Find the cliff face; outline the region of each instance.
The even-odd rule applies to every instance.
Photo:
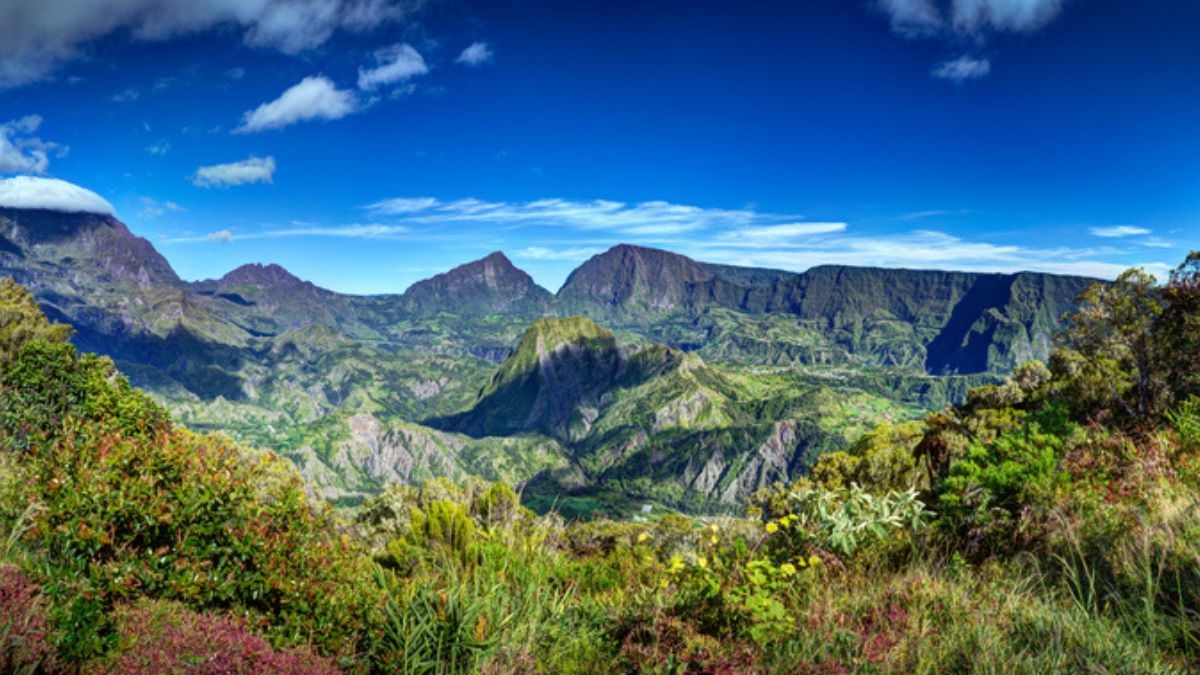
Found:
[[[866,363],[922,369],[931,374],[1002,372],[1029,358],[1046,358],[1049,353],[1049,334],[1076,297],[1093,279],[1032,273],[1010,275],[833,266],[816,267],[801,274],[698,263],[678,254],[620,245],[584,263],[569,278],[557,295],[561,306],[621,327],[698,316],[717,308],[753,315],[789,314]]]

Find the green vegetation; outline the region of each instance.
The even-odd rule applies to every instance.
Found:
[[[219,431],[248,446],[272,448],[293,462],[323,497],[342,507],[357,505],[389,483],[476,475],[521,486],[529,504],[569,503],[622,516],[646,500],[696,512],[734,512],[747,494],[774,481],[794,481],[823,452],[842,449],[877,423],[909,420],[963,399],[971,386],[999,381],[1017,362],[1050,356],[1052,333],[1087,279],[1037,274],[996,275],[823,267],[800,273],[710,265],[664,251],[620,245],[583,264],[557,294],[550,294],[498,252],[415,284],[402,294],[355,298],[321,289],[276,265],[246,264],[218,279],[191,283],[180,280],[153,247],[108,216],[4,209],[0,216],[7,248],[0,252],[0,273],[28,282],[47,315],[74,328],[73,343],[82,351],[108,355],[122,373],[193,431]],[[548,353],[548,362],[562,361],[567,377],[543,387],[536,343],[520,344],[533,323],[542,329],[544,345],[574,344],[571,353]],[[591,324],[546,324],[540,318],[576,316]],[[653,468],[664,451],[674,475]]]
[[[728,448],[752,442],[756,415],[769,405],[808,407],[867,432],[812,460],[808,475],[793,483],[763,486],[750,497],[744,516],[687,517],[653,508],[635,520],[565,520],[555,511],[539,517],[507,486],[471,478],[393,485],[363,502],[349,523],[308,495],[288,463],[215,435],[199,435],[172,424],[161,408],[126,382],[106,359],[79,354],[16,286],[2,286],[6,345],[0,363],[0,668],[15,672],[234,672],[571,673],[580,672],[731,673],[894,672],[1194,672],[1200,665],[1200,402],[1179,347],[1193,344],[1200,290],[1192,256],[1162,289],[1137,272],[1085,292],[1047,364],[1028,362],[1001,383],[974,388],[963,403],[912,421],[897,420],[868,430],[865,420],[888,407],[865,393],[852,406],[822,387],[801,388],[778,404],[791,379],[714,371],[690,354],[645,383],[613,379],[612,406],[660,392],[712,394],[686,411],[688,423],[656,440],[658,456],[620,479],[635,485],[662,464],[697,457],[669,441],[693,433]],[[741,429],[704,423],[715,415],[746,423]],[[796,422],[786,431],[794,437],[821,431]],[[579,493],[581,503],[602,493]]]

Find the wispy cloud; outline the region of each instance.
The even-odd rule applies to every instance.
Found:
[[[139,197],[137,201],[142,202],[142,210],[138,211],[138,215],[143,217],[147,220],[151,220],[171,213],[181,213],[187,209],[172,201],[158,202],[157,199],[150,197]]]
[[[442,223],[472,223],[519,226],[537,225],[565,227],[586,230],[606,230],[632,235],[674,235],[695,231],[791,224],[803,219],[800,215],[762,213],[748,209],[725,209],[676,204],[664,201],[651,201],[634,204],[608,200],[577,201],[562,199],[545,199],[528,202],[492,202],[469,198],[446,202],[428,197],[384,200],[364,207],[375,215],[403,216],[406,222],[431,224]]]
[[[602,252],[604,248],[588,247],[572,247],[555,249],[541,246],[533,246],[518,250],[514,254],[514,258],[541,261],[557,261],[582,262]]]
[[[282,128],[300,122],[320,119],[327,120],[336,120],[355,112],[359,107],[359,101],[352,91],[338,89],[331,79],[324,76],[310,76],[283,92],[277,99],[262,104],[253,110],[244,113],[242,124],[232,132],[242,134]]]
[[[1143,246],[1153,248],[1172,248],[1176,245],[1172,242],[1158,237],[1149,237],[1138,242]]]
[[[191,179],[196,186],[208,188],[233,186],[259,182],[271,183],[276,169],[276,163],[273,156],[262,158],[252,156],[243,161],[199,167]]]
[[[253,47],[267,47],[292,55],[325,43],[336,30],[365,31],[401,19],[422,3],[407,0],[256,0],[252,2],[233,2],[229,0],[108,0],[104,2],[21,2],[11,11],[5,11],[0,26],[0,90],[48,78],[64,64],[81,57],[83,44],[107,35],[125,31],[136,40],[161,41],[225,26],[242,28],[244,42]]]
[[[965,209],[945,210],[947,209],[931,209],[907,213],[897,216],[896,220],[903,221],[910,221],[954,215],[962,215],[970,212]]]
[[[777,225],[742,227],[719,233],[714,240],[715,245],[736,248],[774,248],[808,242],[815,235],[825,235],[844,232],[847,228],[847,224],[843,222],[803,222]]]
[[[28,115],[21,118],[0,124],[0,173],[44,174],[49,166],[49,153],[53,151],[60,157],[65,154],[66,148],[56,143],[44,141],[34,135],[44,120],[38,115]]]
[[[443,201],[431,196],[385,199],[363,207],[371,215],[372,223],[330,226],[295,223],[289,227],[242,233],[223,230],[174,242],[226,242],[293,237],[331,237],[365,239],[392,239],[479,243],[480,232],[487,232],[489,248],[512,243],[511,255],[532,265],[580,262],[621,242],[663,247],[708,262],[801,271],[817,265],[834,264],[1011,273],[1024,270],[1112,278],[1133,264],[1162,275],[1171,267],[1153,259],[1136,260],[1130,257],[1150,249],[1107,246],[1085,247],[1058,246],[1041,248],[1030,244],[988,241],[930,228],[885,232],[858,232],[846,221],[808,221],[798,214],[764,212],[753,208],[724,209],[658,201],[631,203],[600,199],[584,201],[552,198],[523,202],[489,201],[471,198]],[[908,215],[914,220],[957,211],[927,211]]]
[[[909,232],[874,236],[851,235],[836,236],[808,242],[803,246],[782,246],[775,248],[751,249],[722,246],[719,241],[683,245],[680,249],[700,259],[728,264],[777,268],[800,271],[819,265],[836,264],[859,266],[900,267],[1007,273],[1027,270],[1105,278],[1113,278],[1132,265],[1126,263],[1103,259],[1098,252],[1089,249],[1043,248],[969,240],[944,232],[929,230],[917,230]],[[1135,263],[1157,275],[1170,267],[1157,261]]]
[[[986,46],[992,36],[998,33],[1031,33],[1041,29],[1056,18],[1062,11],[1064,0],[877,0],[874,6],[889,19],[893,32],[906,39],[928,39],[941,41],[958,50],[964,45],[974,45],[976,51]],[[966,81],[983,78],[991,72],[991,62],[986,58],[968,53],[936,65],[931,72],[932,77],[960,84]]]
[[[535,227],[543,238],[545,230],[588,232],[586,242],[575,235],[560,246],[541,244],[519,248],[513,256],[532,261],[579,261],[619,241],[661,246],[710,262],[779,268],[800,271],[815,265],[830,264],[947,269],[987,272],[1011,272],[1030,270],[1111,278],[1128,267],[1129,250],[1111,247],[1058,247],[1040,248],[1019,243],[1003,243],[974,239],[930,228],[878,234],[858,233],[845,221],[808,221],[798,214],[762,212],[752,208],[722,209],[655,201],[634,204],[604,199],[585,201],[546,199],[524,202],[502,202],[467,199],[444,201],[431,197],[405,197],[377,202],[365,207],[373,216],[413,228],[452,231],[490,225],[493,233]],[[967,213],[963,210],[931,210],[907,214],[905,220],[918,220],[942,215]],[[1149,260],[1136,263],[1157,274],[1169,267],[1164,263]]]
[[[381,214],[390,215],[413,213],[432,209],[440,204],[439,200],[429,197],[421,197],[419,198],[394,198],[374,203],[366,208]]]
[[[278,239],[302,237],[326,237],[356,239],[388,239],[397,237],[408,232],[408,228],[397,225],[375,224],[359,224],[326,226],[298,223],[292,227],[266,230],[255,232],[238,233],[225,229],[198,236],[191,236],[169,239],[167,243],[197,243],[210,242],[227,243],[246,240]]]
[[[157,155],[166,155],[170,150],[171,146],[169,142],[165,140],[161,140],[153,144],[146,146],[145,150],[148,154]]]
[[[474,42],[463,50],[457,58],[456,63],[462,64],[473,67],[479,66],[488,63],[492,61],[494,57],[494,52],[490,46],[485,42]]]
[[[410,45],[405,43],[392,46],[375,52],[374,57],[377,65],[370,69],[359,69],[357,84],[359,88],[365,91],[373,91],[383,86],[407,81],[414,77],[427,74],[429,69],[422,55]]]
[[[155,219],[161,217],[169,212],[182,212],[186,210],[176,202],[168,200],[169,201],[160,202],[150,197],[143,196],[139,198],[142,208],[138,215],[145,219]]]
[[[976,58],[964,55],[956,59],[944,61],[933,68],[930,73],[932,78],[950,81],[956,84],[961,84],[966,81],[979,79],[989,74],[991,69],[990,61],[985,58]]]
[[[1146,235],[1150,234],[1151,230],[1143,227],[1127,225],[1112,225],[1114,226],[1093,227],[1088,230],[1093,236],[1105,238],[1119,238]]]
[[[129,87],[109,97],[111,101],[117,103],[124,103],[136,101],[141,97],[141,93],[137,88]]]
[[[993,33],[1002,32],[1027,33],[1039,30],[1059,15],[1064,0],[952,0],[948,2],[931,0],[878,0],[877,7],[889,18],[893,31],[906,38],[971,38],[983,40]]]

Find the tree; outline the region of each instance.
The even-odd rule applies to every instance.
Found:
[[[1166,383],[1177,400],[1183,400],[1192,395],[1200,395],[1200,251],[1194,251],[1171,273],[1169,282],[1162,292],[1163,311],[1156,328],[1157,350],[1161,357]]]
[[[62,342],[70,338],[70,329],[67,325],[50,323],[28,290],[10,278],[0,278],[0,362],[11,358],[19,346],[29,341],[38,339],[50,342]]]
[[[1082,372],[1067,373],[1055,372],[1059,376],[1088,377],[1101,384],[1108,392],[1106,404],[1115,404],[1133,420],[1143,420],[1154,413],[1163,392],[1163,385],[1156,368],[1154,329],[1163,308],[1155,278],[1139,268],[1123,272],[1112,284],[1093,283],[1077,299],[1078,310],[1065,317],[1066,328],[1058,337],[1060,344],[1074,354],[1069,356],[1060,355],[1052,364],[1074,363],[1081,366]]]

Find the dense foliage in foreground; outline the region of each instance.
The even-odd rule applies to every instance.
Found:
[[[475,481],[389,487],[347,523],[310,498],[285,462],[173,426],[159,407],[125,382],[104,359],[78,355],[17,285],[0,284],[0,671],[194,672],[605,672],[710,673],[1013,671],[1185,672],[1200,664],[1200,370],[1200,255],[1191,256],[1163,289],[1137,271],[1086,292],[1049,364],[1027,363],[1003,385],[974,389],[966,403],[916,422],[879,427],[845,451],[823,456],[805,480],[755,494],[746,517],[699,520],[653,513],[641,522],[564,522],[553,515],[536,518],[506,486]]]

